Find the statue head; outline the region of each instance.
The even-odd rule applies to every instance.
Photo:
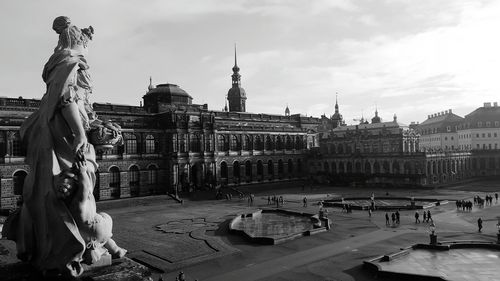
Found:
[[[63,16],[60,16],[54,19],[52,28],[59,35],[59,39],[58,44],[54,51],[57,51],[65,49],[86,49],[88,42],[92,39],[94,32],[92,25],[87,28],[81,29],[71,24],[71,20],[67,17]]]

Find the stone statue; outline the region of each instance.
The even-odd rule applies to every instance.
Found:
[[[26,163],[30,166],[30,172],[26,178],[23,189],[23,202],[21,208],[9,217],[4,227],[4,237],[16,241],[18,256],[21,260],[29,262],[43,272],[56,270],[62,274],[77,276],[83,272],[82,262],[89,264],[96,261],[108,250],[116,257],[122,257],[127,251],[118,247],[111,238],[112,222],[111,217],[105,213],[97,214],[95,200],[92,193],[96,180],[95,172],[98,168],[93,143],[86,138],[91,130],[110,132],[116,139],[121,136],[120,128],[111,123],[98,120],[89,99],[92,92],[92,82],[85,57],[88,44],[92,38],[94,31],[92,27],[81,29],[71,24],[70,19],[66,17],[57,17],[53,23],[53,28],[60,37],[54,52],[44,67],[42,77],[47,86],[38,110],[27,119],[21,127],[21,136],[27,147]]]

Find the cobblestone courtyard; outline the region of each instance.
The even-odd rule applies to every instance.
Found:
[[[286,202],[283,208],[314,213],[318,211],[317,202],[328,198],[347,196],[369,196],[373,191],[376,195],[407,196],[429,197],[451,200],[449,204],[431,208],[439,239],[455,240],[474,239],[496,241],[496,226],[500,203],[481,209],[474,207],[471,213],[457,211],[453,200],[470,199],[475,195],[494,194],[496,182],[485,182],[437,189],[404,190],[390,189],[349,188],[316,186],[302,191],[299,184],[291,184],[287,187],[261,186],[248,187],[242,190],[254,192],[256,200],[250,207],[245,199],[193,201],[187,200],[181,205],[167,196],[161,196],[99,203],[98,209],[108,212],[114,219],[114,239],[128,249],[128,257],[152,268],[156,278],[161,273],[166,280],[174,280],[178,271],[183,270],[189,280],[359,280],[375,280],[373,276],[361,269],[362,260],[396,251],[400,248],[416,243],[428,243],[428,223],[414,224],[414,211],[401,211],[401,224],[396,226],[385,226],[385,212],[377,211],[370,218],[367,211],[355,211],[347,214],[336,208],[329,208],[329,216],[333,221],[333,230],[313,236],[302,238],[274,246],[252,245],[241,237],[227,233],[227,223],[235,215],[269,207],[267,200],[268,195],[284,196]],[[0,264],[15,262],[15,247],[11,241],[0,240]],[[484,224],[483,232],[477,234],[476,219],[482,217]],[[302,200],[304,196],[308,197],[308,207],[303,207]]]

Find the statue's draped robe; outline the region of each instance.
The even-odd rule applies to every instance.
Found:
[[[70,50],[61,50],[54,53],[44,67],[42,76],[47,85],[47,92],[43,97],[38,111],[32,114],[21,126],[21,135],[27,146],[26,162],[30,167],[30,171],[25,180],[23,190],[23,203],[21,209],[6,225],[6,235],[8,239],[16,240],[18,256],[22,259],[30,262],[40,270],[55,269],[66,271],[75,276],[79,275],[82,271],[80,263],[86,246],[80,234],[76,224],[65,203],[57,198],[54,186],[56,177],[62,170],[71,168],[75,160],[75,155],[72,151],[73,134],[61,112],[61,108],[68,103],[77,101],[81,113],[83,105],[78,102],[75,86],[86,82],[80,79],[85,71],[86,61],[82,56]],[[95,183],[95,172],[97,168],[94,149],[90,144],[89,150],[85,154],[92,182]]]

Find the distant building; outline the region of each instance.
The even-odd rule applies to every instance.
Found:
[[[416,127],[416,131],[420,134],[420,149],[424,151],[453,151],[459,148],[458,127],[465,119],[453,113],[451,109],[445,111],[430,115],[429,114],[427,119]]]
[[[320,141],[320,150],[313,156],[317,159],[311,159],[310,174],[321,174],[333,181],[340,181],[368,183],[421,185],[426,183],[425,172],[425,154],[419,151],[419,136],[415,131],[398,122],[396,116],[392,122],[381,122],[377,111],[370,125],[363,120],[362,124],[336,127],[323,136]]]
[[[471,152],[472,156],[471,168],[474,176],[495,176],[500,175],[500,108],[497,102],[492,103],[486,102],[483,106],[478,108],[465,116],[463,123],[459,125],[458,137],[460,149]]]
[[[458,125],[458,145],[461,150],[496,150],[500,149],[500,109],[496,101],[492,104],[488,102],[467,115],[465,117]]]

